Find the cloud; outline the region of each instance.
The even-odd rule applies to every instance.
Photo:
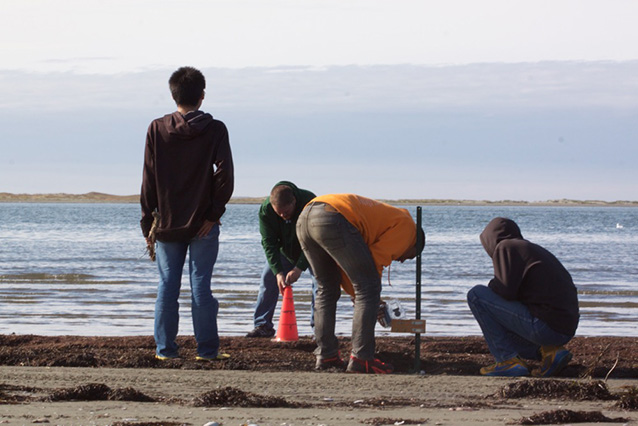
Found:
[[[240,68],[250,66],[268,67],[299,64],[316,66],[335,65],[404,64],[464,64],[482,62],[520,62],[580,60],[638,60],[634,46],[638,31],[634,21],[638,13],[638,4],[632,1],[566,0],[557,1],[465,0],[432,1],[414,0],[307,0],[301,1],[279,0],[192,0],[186,5],[164,0],[68,0],[57,2],[42,0],[4,1],[0,18],[0,49],[4,69],[62,71],[109,74],[145,70],[151,66],[172,67],[198,59],[200,66]],[[95,56],[113,58],[107,62],[96,63],[73,59]]]
[[[203,68],[208,86],[205,107],[226,111],[263,111],[297,113],[324,111],[445,110],[480,110],[487,114],[500,110],[519,110],[577,108],[611,108],[615,111],[638,108],[638,61],[622,62],[553,62],[506,64],[491,63],[456,66],[415,66],[411,65],[369,66],[244,68],[240,69]],[[44,110],[63,110],[81,108],[104,108],[158,111],[173,108],[173,102],[167,89],[167,81],[172,68],[134,73],[110,75],[92,75],[69,73],[27,73],[12,71],[0,72],[0,89],[4,95],[0,101],[0,109],[24,108],[33,105]]]
[[[559,199],[563,198],[638,199],[637,172],[632,160],[638,157],[636,113],[638,109],[638,61],[624,62],[559,62],[508,64],[478,64],[446,67],[404,66],[284,67],[231,69],[203,68],[207,81],[207,95],[203,108],[228,124],[237,168],[237,195],[264,195],[277,179],[299,180],[319,192],[356,192],[379,198]],[[0,72],[0,149],[0,183],[20,187],[22,192],[82,192],[59,185],[96,186],[102,192],[134,193],[138,190],[144,135],[151,120],[175,109],[166,84],[172,68],[117,75]],[[80,175],[91,170],[100,172],[84,180]]]

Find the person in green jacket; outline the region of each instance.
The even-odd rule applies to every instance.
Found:
[[[281,181],[274,186],[270,194],[262,204],[259,211],[259,221],[262,245],[267,261],[261,276],[260,287],[254,314],[254,329],[245,337],[271,337],[275,335],[274,325],[272,321],[280,293],[283,294],[284,287],[293,285],[299,278],[302,272],[308,268],[309,264],[301,248],[296,235],[296,225],[298,217],[306,204],[315,197],[314,193],[297,187],[293,182]],[[311,326],[313,326],[314,300],[316,289],[316,282],[310,270],[312,281]]]

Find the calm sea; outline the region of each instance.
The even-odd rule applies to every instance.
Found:
[[[133,204],[0,204],[0,333],[56,335],[151,335],[153,331],[153,313],[157,276],[156,265],[148,259],[139,227],[140,206]],[[608,207],[561,207],[427,206],[422,209],[427,242],[423,255],[422,280],[422,316],[427,320],[427,335],[479,335],[480,331],[465,302],[466,292],[476,284],[486,284],[491,276],[491,262],[477,237],[489,220],[496,216],[507,216],[518,222],[525,237],[548,248],[560,259],[571,273],[579,290],[581,311],[579,335],[638,336],[638,208]],[[257,221],[258,205],[230,205],[222,220],[219,257],[213,275],[213,293],[220,301],[219,323],[221,335],[241,335],[252,329],[252,314],[264,261]],[[416,261],[395,264],[383,274],[383,297],[399,300],[410,317],[414,317]],[[305,273],[294,288],[297,320],[300,335],[312,334],[309,325],[310,280]],[[185,274],[182,288],[180,334],[191,334],[189,280]],[[350,334],[352,307],[347,297],[342,297],[338,312],[338,334]],[[407,207],[415,216],[416,207]],[[379,335],[385,331],[378,326]]]

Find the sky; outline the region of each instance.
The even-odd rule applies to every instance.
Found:
[[[24,0],[0,3],[0,193],[82,193],[94,191],[123,195],[139,193],[145,134],[151,120],[176,110],[166,84],[171,73],[183,64],[200,68],[208,80],[203,109],[228,126],[236,169],[236,196],[265,196],[278,180],[290,180],[317,193],[351,192],[382,199],[551,200],[555,199],[638,200],[638,42],[638,2],[628,1],[408,0],[213,0],[167,1]]]

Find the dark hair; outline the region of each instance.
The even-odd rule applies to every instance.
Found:
[[[281,207],[288,206],[296,201],[293,189],[286,185],[276,185],[272,190],[270,196],[270,201],[271,205],[275,205]]]
[[[425,234],[422,228],[418,228],[417,242],[416,245],[416,253],[418,254],[422,252],[424,248],[425,244]]]
[[[172,74],[169,80],[169,87],[173,98],[177,105],[188,106],[197,106],[203,94],[205,87],[205,79],[202,73],[194,67],[181,67]]]

